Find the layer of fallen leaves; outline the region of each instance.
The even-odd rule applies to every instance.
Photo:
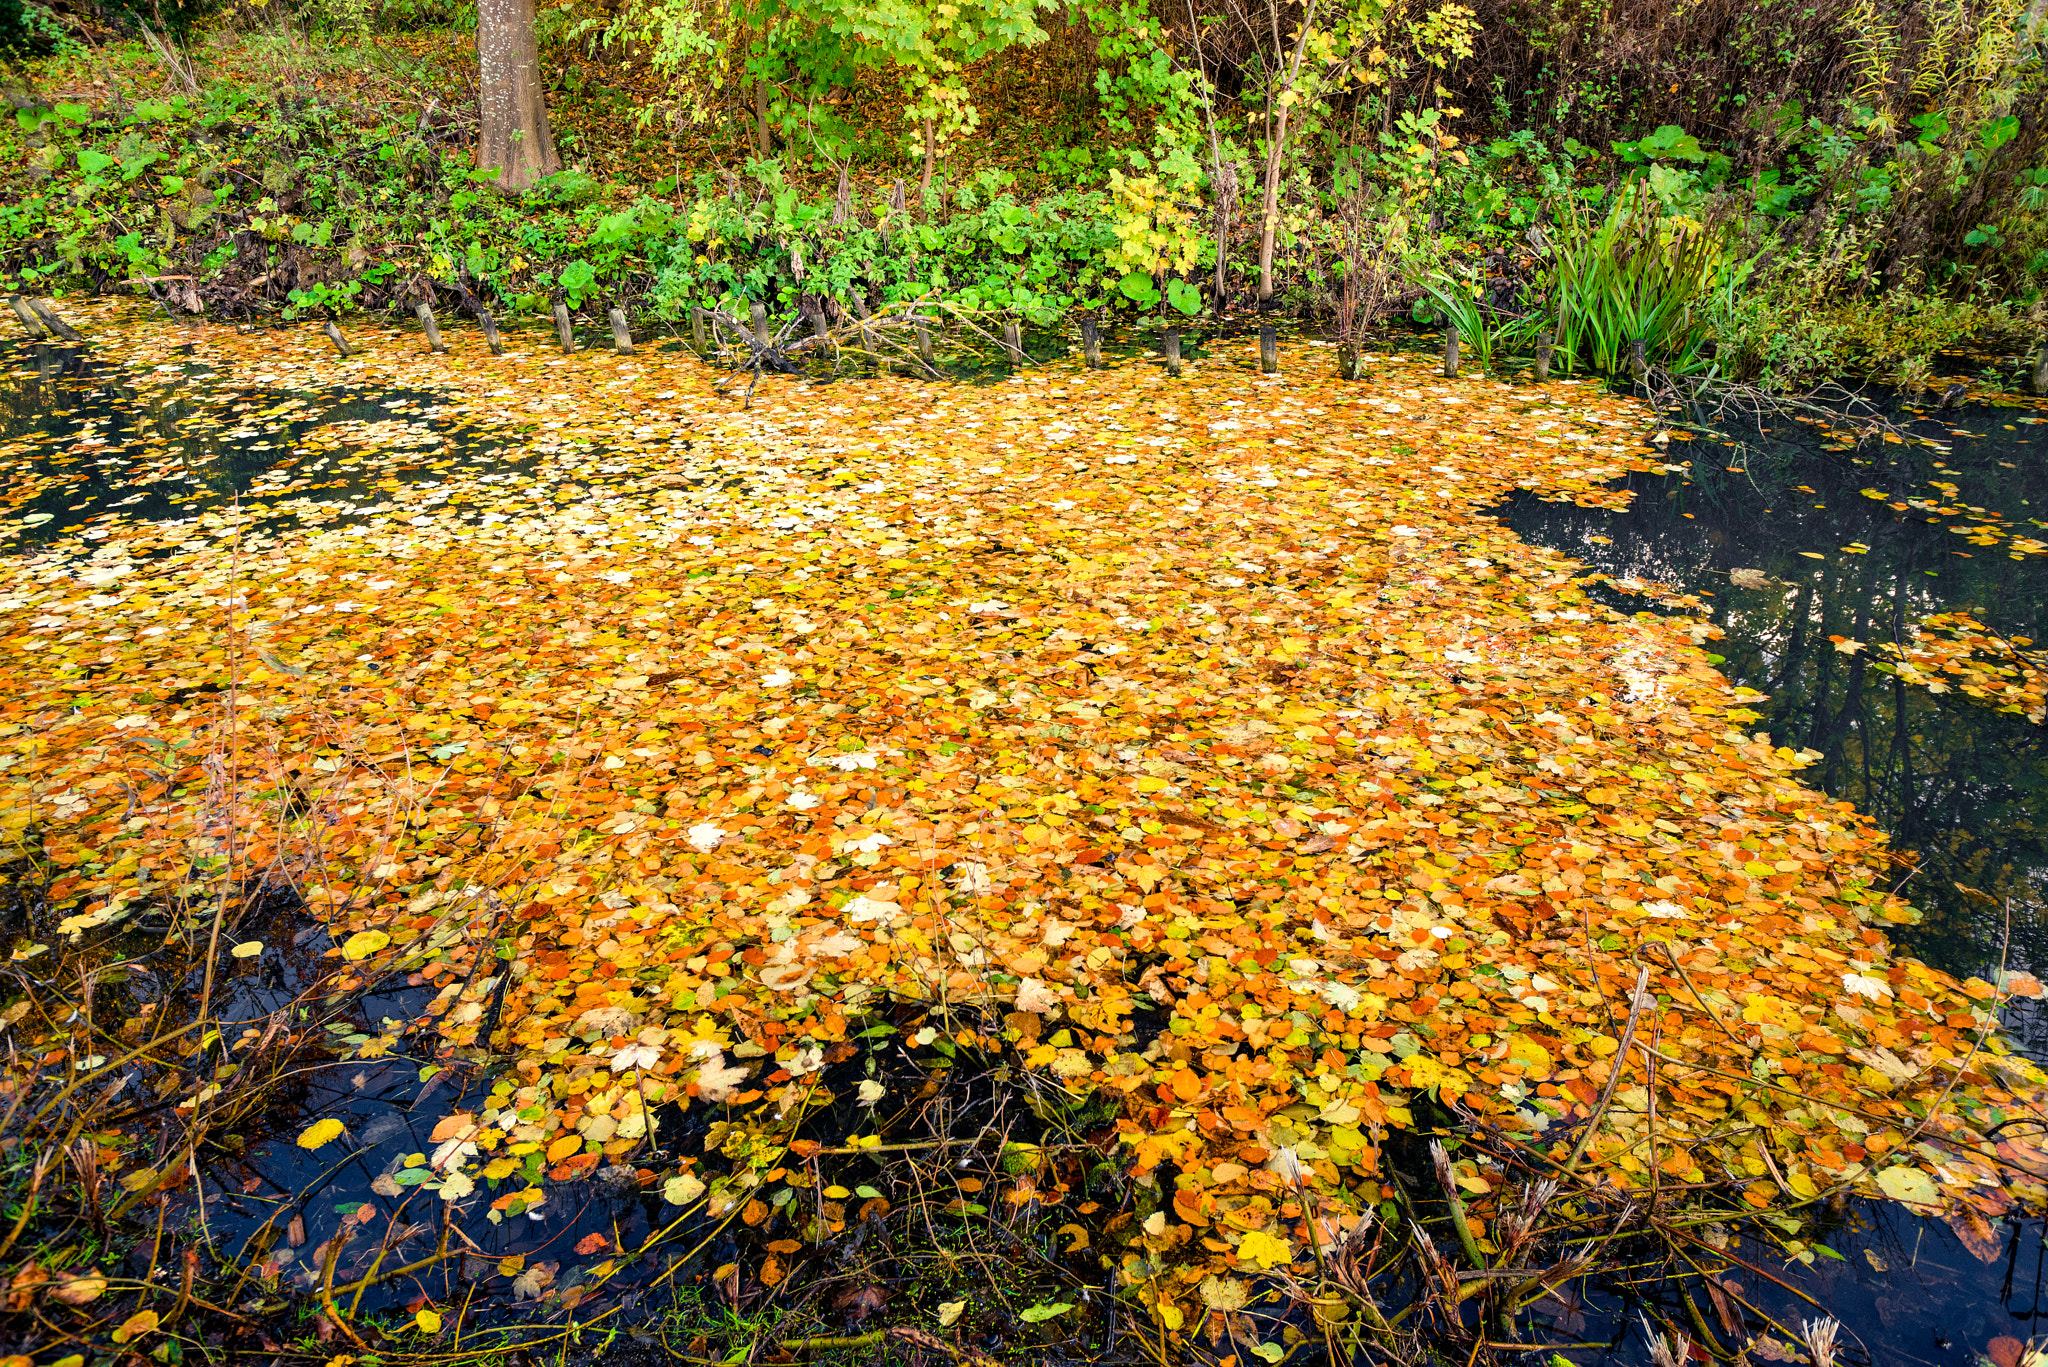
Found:
[[[1878,642],[1874,646],[1842,636],[1830,636],[1837,650],[1849,654],[1872,649],[1876,668],[1936,694],[1958,691],[1972,699],[2024,717],[2038,725],[2048,718],[2048,657],[2037,651],[2031,638],[2002,636],[1964,610],[1932,615],[1913,629],[1908,643]]]
[[[247,337],[207,330],[195,350],[278,383],[445,385],[445,404],[481,422],[542,424],[529,471],[449,470],[408,512],[241,539],[231,509],[182,527],[109,521],[12,566],[0,632],[6,826],[45,850],[72,936],[233,878],[292,879],[333,924],[346,972],[365,982],[397,968],[441,989],[428,1013],[448,1048],[496,1044],[519,1057],[485,1108],[446,1119],[410,1171],[448,1199],[530,1211],[549,1186],[641,1151],[664,1103],[819,1106],[827,1058],[884,995],[1000,1012],[1005,1044],[1072,1093],[1115,1099],[1128,1171],[1173,1186],[1171,1204],[1130,1233],[1124,1280],[1176,1328],[1204,1278],[1302,1263],[1384,1196],[1379,1158],[1389,1130],[1418,1125],[1419,1096],[1561,1160],[1599,1111],[1577,1180],[1682,1194],[1722,1184],[1758,1208],[1855,1186],[1971,1220],[2047,1194],[2048,1158],[2025,1137],[2046,1080],[1995,1033],[2000,990],[1895,956],[1882,928],[1914,914],[1886,891],[1884,838],[1854,811],[1799,784],[1803,756],[1743,730],[1753,698],[1711,669],[1685,622],[1627,618],[1590,602],[1569,559],[1523,544],[1479,511],[1513,489],[1618,502],[1604,482],[1654,461],[1638,409],[1583,384],[1523,389],[1378,359],[1369,384],[1339,385],[1325,350],[1290,347],[1276,378],[1231,355],[1169,380],[1152,368],[1035,370],[999,384],[767,385],[746,412],[686,355],[489,358],[473,338],[428,358],[393,333],[344,364],[306,331]],[[130,318],[112,344],[139,370],[194,336]],[[687,1169],[664,1184],[678,1205],[706,1196]]]

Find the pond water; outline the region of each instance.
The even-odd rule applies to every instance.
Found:
[[[1621,513],[1517,497],[1503,515],[1523,538],[1569,552],[1617,580],[1651,581],[1700,595],[1725,638],[1712,646],[1730,680],[1763,693],[1753,725],[1781,744],[1820,753],[1802,777],[1871,815],[1891,834],[1902,855],[1895,886],[1926,918],[1894,934],[1912,953],[1953,973],[1994,977],[2000,968],[2048,972],[2048,728],[1953,692],[1938,695],[1875,669],[1869,649],[1847,653],[1836,643],[1908,641],[1913,628],[1937,613],[1966,611],[2039,660],[2048,631],[2048,555],[2014,550],[2048,532],[2048,420],[2034,406],[1974,406],[1940,415],[1892,400],[1892,411],[1917,444],[1877,441],[1850,449],[1803,424],[1782,420],[1670,449],[1691,459],[1687,473],[1628,477],[1635,500]],[[2009,1020],[2019,1043],[2038,1061],[2048,1059],[2048,1013],[2031,1003]],[[1605,600],[1624,611],[1645,610],[1643,598],[1601,586]],[[2002,528],[1997,537],[1958,534],[1982,526]]]
[[[1829,640],[1893,640],[1933,613],[1965,609],[2010,638],[2042,639],[2048,618],[2048,557],[2009,553],[2048,511],[2048,426],[2033,409],[1981,406],[1933,418],[1897,411],[1927,445],[1890,443],[1852,450],[1796,424],[1670,449],[1689,474],[1631,476],[1634,506],[1619,514],[1524,498],[1499,511],[1524,538],[1565,550],[1614,578],[1653,581],[1704,597],[1730,677],[1763,693],[1754,727],[1821,754],[1807,778],[1874,815],[1915,858],[1899,868],[1900,889],[1927,917],[1898,936],[1914,953],[1958,973],[2048,969],[2048,757],[2042,727],[1962,698],[1904,686]],[[393,515],[392,487],[544,476],[532,457],[507,458],[504,438],[455,420],[432,393],[253,386],[194,364],[133,376],[75,347],[0,344],[0,551],[74,553],[115,525],[215,520],[239,507],[244,535]],[[310,1069],[276,1128],[208,1168],[201,1186],[213,1230],[236,1240],[266,1226],[295,1235],[274,1245],[280,1273],[303,1292],[318,1283],[322,1249],[339,1239],[335,1284],[433,1253],[440,1238],[438,1203],[407,1198],[407,1158],[433,1149],[436,1120],[490,1092],[493,1062],[435,1060],[429,1040],[417,1052]],[[1889,1207],[1851,1201],[1825,1211],[1800,1233],[1807,1260],[1788,1262],[1782,1241],[1737,1233],[1732,1249],[1760,1270],[1739,1277],[1742,1295],[1790,1328],[1825,1311],[1846,1322],[1844,1362],[1975,1363],[1994,1338],[2028,1338],[2039,1319],[2048,1246],[2039,1221],[2005,1221],[1972,1246],[1947,1226]],[[635,1247],[674,1210],[634,1182],[597,1180],[568,1187],[555,1209],[463,1222],[466,1256],[368,1291],[362,1309],[393,1308],[511,1258],[567,1265],[572,1248]],[[1538,1304],[1532,1334],[1586,1344],[1571,1361],[1647,1361],[1630,1307],[1647,1300],[1684,1323],[1678,1286],[1656,1273],[1587,1285],[1584,1299]],[[237,1013],[259,1023],[315,981],[330,942],[321,926],[284,907],[259,936],[279,951],[234,969]],[[1105,1361],[1135,1351],[1111,1338],[1094,1289],[1074,1290],[1087,1259],[1034,1269],[1022,1247],[1005,1251],[1024,1283],[1081,1301],[1065,1351]],[[738,1246],[722,1235],[676,1276],[663,1255],[617,1279],[584,1309],[624,1305],[661,1283],[704,1286]],[[397,980],[361,1004],[361,1026],[416,1016],[424,990]],[[347,1161],[294,1144],[296,1129],[317,1114],[348,1123]],[[933,1060],[877,1048],[834,1064],[852,1075],[885,1055],[907,1090],[921,1082]],[[2048,1059],[2048,1015],[2028,1010],[2010,1022],[2025,1049]],[[959,1106],[985,1123],[996,1085],[961,1071]],[[1983,546],[1954,531],[2002,513],[2000,542]],[[1139,356],[1157,336],[1105,337],[1110,355]],[[836,1174],[849,1189],[882,1177],[855,1158]],[[974,1249],[973,1205],[965,1201],[953,1240]],[[1602,588],[1617,609],[1645,610],[1642,596]],[[1242,348],[1251,329],[1226,326],[1213,345]],[[1191,331],[1182,354],[1197,363],[1207,354]],[[1058,348],[1027,340],[1041,360]],[[1773,1331],[1752,1316],[1742,1333]]]
[[[1819,752],[1804,779],[1852,802],[1892,833],[1899,855],[1894,886],[1925,918],[1891,933],[1911,953],[1959,975],[2048,970],[2048,728],[1952,691],[1939,695],[1872,668],[1869,651],[1844,652],[1835,642],[1908,642],[1913,627],[1937,613],[1966,611],[2035,657],[2048,630],[2048,556],[2014,551],[2048,524],[2048,406],[2015,401],[1934,412],[1933,405],[1887,396],[1881,406],[1908,439],[1848,443],[1815,425],[1776,418],[1669,446],[1684,473],[1629,475],[1634,501],[1619,513],[1520,496],[1496,512],[1524,539],[1568,552],[1614,580],[1663,585],[1700,597],[1725,638],[1711,645],[1730,680],[1761,692],[1753,725],[1779,744]],[[1998,1232],[2002,1255],[1985,1262],[1943,1225],[1852,1202],[1818,1239],[1840,1253],[1788,1278],[1840,1316],[1878,1362],[1977,1362],[1997,1337],[2026,1339],[2038,1330],[2047,1247],[2039,1221],[2010,1221]],[[2023,1000],[2006,1018],[2018,1049],[2048,1061],[2048,1011]],[[1597,594],[1620,611],[1660,610],[1640,595],[1599,584]],[[1779,1291],[1784,1314],[1803,1317],[1813,1310]]]
[[[253,386],[195,362],[138,375],[100,361],[85,347],[0,342],[0,535],[0,547],[29,551],[81,532],[90,541],[125,524],[208,523],[239,503],[244,531],[271,532],[290,522],[320,526],[390,510],[384,494],[390,482],[437,483],[458,467],[487,466],[501,473],[522,473],[532,461],[504,458],[502,437],[480,435],[449,416],[432,393],[397,391],[369,394],[342,387],[293,391]]]

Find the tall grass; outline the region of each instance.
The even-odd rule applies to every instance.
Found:
[[[1729,261],[1725,226],[1666,213],[1645,184],[1623,185],[1602,214],[1568,197],[1555,210],[1548,265],[1541,289],[1555,323],[1555,356],[1566,373],[1585,368],[1609,372],[1623,368],[1631,341],[1642,340],[1648,361],[1678,375],[1703,368],[1716,294],[1734,288],[1743,272]]]
[[[1542,317],[1535,313],[1511,313],[1492,304],[1474,282],[1465,278],[1439,272],[1418,282],[1448,324],[1458,329],[1463,351],[1482,371],[1493,372],[1497,355],[1522,350],[1542,328]]]

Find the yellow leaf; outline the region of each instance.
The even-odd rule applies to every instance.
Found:
[[[297,1143],[299,1147],[311,1150],[319,1149],[339,1137],[344,1131],[343,1122],[336,1118],[328,1117],[315,1122],[304,1130],[298,1138]]]
[[[360,960],[391,943],[389,935],[381,931],[360,931],[350,936],[342,948],[343,958],[350,960]]]
[[[1532,1078],[1548,1077],[1555,1067],[1549,1052],[1527,1036],[1517,1034],[1507,1040],[1507,1057],[1521,1063]]]
[[[114,1342],[124,1344],[140,1336],[155,1331],[159,1318],[157,1312],[150,1310],[144,1310],[128,1317],[111,1336]]]
[[[437,1334],[442,1326],[442,1320],[439,1314],[431,1310],[421,1309],[415,1313],[415,1324],[422,1333],[430,1335]]]
[[[581,1150],[583,1143],[581,1136],[576,1134],[570,1134],[556,1140],[547,1149],[547,1159],[550,1164],[558,1163]]]
[[[1237,1255],[1241,1261],[1250,1262],[1261,1268],[1269,1268],[1290,1264],[1294,1261],[1293,1251],[1288,1243],[1263,1231],[1252,1231],[1237,1248]]]

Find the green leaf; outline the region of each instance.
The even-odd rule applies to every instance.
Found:
[[[596,271],[590,263],[582,260],[575,260],[564,266],[559,277],[559,283],[565,292],[572,307],[580,307],[588,293],[592,291],[596,278]]]
[[[2007,115],[1994,120],[1984,128],[1980,136],[1981,144],[1985,151],[1994,151],[2013,139],[2021,129],[2018,117]]]
[[[1025,1323],[1037,1324],[1062,1315],[1075,1307],[1070,1303],[1042,1303],[1028,1308],[1020,1312],[1019,1317]]]
[[[76,155],[80,168],[90,176],[116,165],[116,158],[90,149],[80,149]]]
[[[1169,282],[1166,292],[1167,301],[1182,314],[1192,316],[1199,312],[1202,306],[1202,299],[1200,289],[1189,282],[1177,279]]]
[[[1935,1206],[1940,1203],[1940,1192],[1932,1178],[1915,1167],[1899,1166],[1886,1169],[1877,1176],[1877,1184],[1886,1196],[1894,1200],[1914,1205]]]
[[[1124,275],[1119,282],[1118,288],[1123,295],[1133,302],[1147,306],[1156,305],[1160,299],[1160,293],[1150,276],[1143,272],[1133,271]]]

